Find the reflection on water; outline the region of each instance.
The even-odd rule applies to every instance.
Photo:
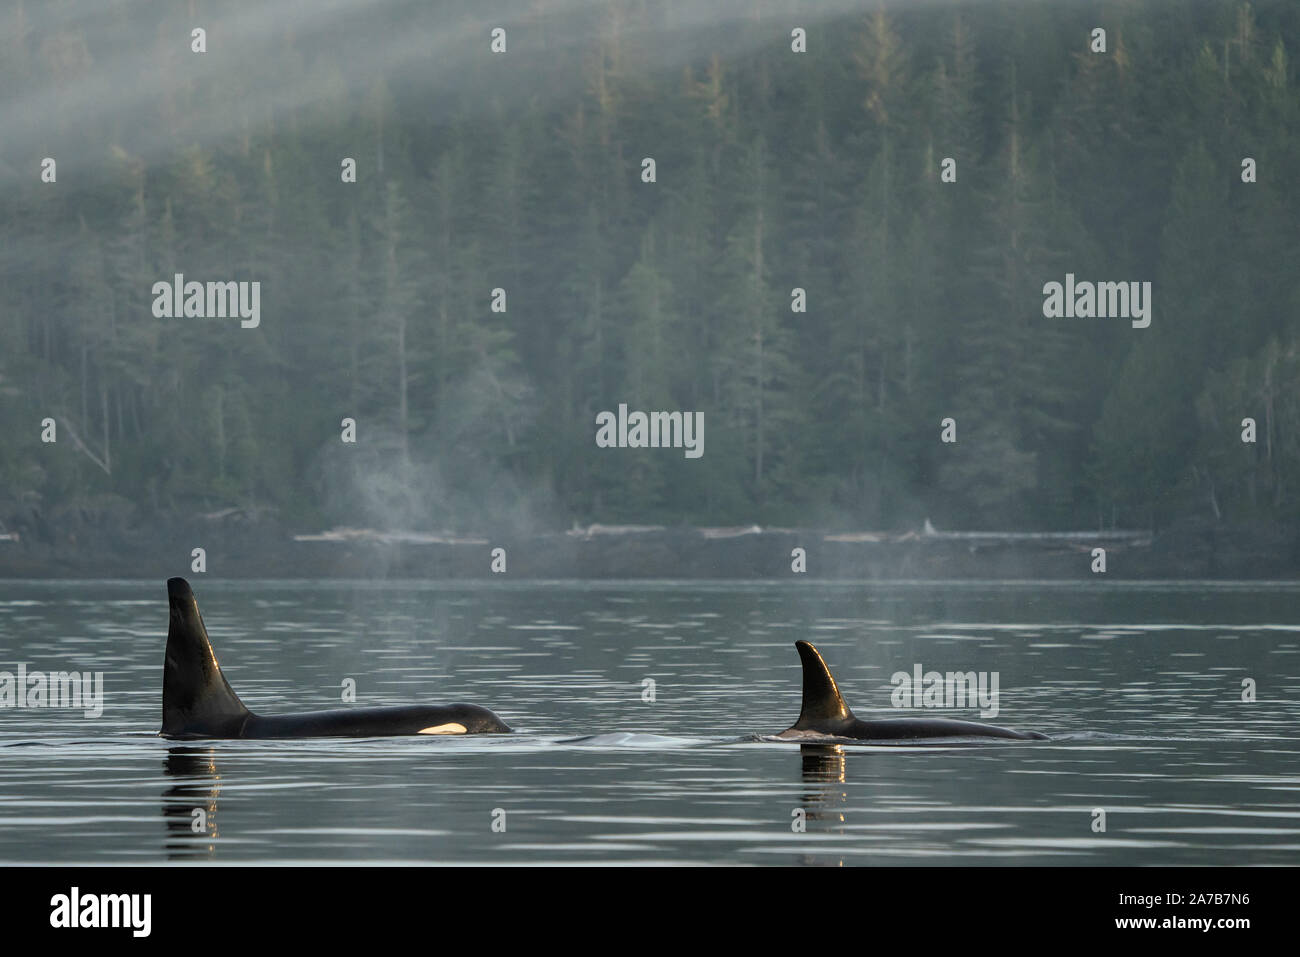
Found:
[[[220,790],[220,777],[217,771],[215,750],[210,747],[179,746],[169,748],[164,765],[165,773],[175,781],[162,791],[162,811],[167,829],[166,850],[169,860],[186,860],[210,858],[214,856],[216,841],[219,837],[217,813]]]
[[[850,864],[1285,864],[1300,861],[1300,626],[1292,622],[1300,587],[1273,585],[991,585],[650,584],[448,585],[204,581],[197,594],[226,675],[251,708],[270,713],[338,707],[341,682],[353,679],[360,705],[474,701],[493,708],[519,733],[484,737],[174,743],[156,737],[167,607],[162,583],[5,583],[0,593],[0,666],[104,672],[105,714],[94,720],[75,710],[0,709],[0,862],[674,862]],[[1000,673],[1000,725],[1046,731],[1053,741],[896,746],[777,743],[762,739],[788,726],[799,711],[800,667],[792,643],[806,636],[827,654],[848,702],[860,717],[890,716],[891,674],[914,667]],[[1107,810],[1107,832],[1091,831],[1095,807]],[[1243,680],[1255,683],[1256,701],[1242,701]],[[506,831],[491,828],[497,808],[506,811]]]
[[[804,744],[800,746],[803,780],[810,783],[845,784],[845,757],[844,748],[839,745],[826,745]]]
[[[807,787],[803,799],[807,828],[815,833],[843,834],[845,820],[844,808],[849,794],[844,787],[846,780],[846,757],[843,746],[802,744],[800,748],[802,777]],[[829,861],[824,855],[809,854],[801,857],[801,864],[834,864],[842,866],[844,862],[842,856]]]

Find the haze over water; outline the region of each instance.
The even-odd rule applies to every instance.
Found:
[[[498,737],[176,743],[157,738],[167,606],[163,582],[5,582],[0,594],[0,669],[104,671],[105,709],[98,720],[67,710],[0,709],[0,863],[313,862],[872,864],[1295,864],[1300,845],[1300,626],[1292,624],[1300,584],[858,583],[384,583],[224,582],[196,577],[193,584],[223,670],[250,709],[271,714],[341,707],[341,682],[356,679],[358,705],[473,701],[496,710],[517,732]],[[858,717],[893,717],[890,677],[895,671],[998,671],[1001,695],[997,725],[1052,734],[1054,741],[807,749],[761,739],[789,727],[800,709],[799,637],[818,645]],[[1243,677],[1258,683],[1256,703],[1241,702]],[[806,833],[790,829],[796,808],[807,814]],[[1095,808],[1106,809],[1106,832],[1092,830]],[[493,810],[505,810],[506,832],[493,832]],[[974,709],[925,713],[980,719]],[[197,807],[207,816],[202,834],[191,830]],[[655,680],[655,702],[642,701],[646,678]]]

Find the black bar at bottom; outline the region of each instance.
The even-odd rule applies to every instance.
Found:
[[[1289,868],[1237,869],[1220,868],[1082,869],[1045,868],[749,869],[544,868],[212,867],[22,867],[8,867],[0,911],[7,944],[33,937],[95,945],[100,943],[202,945],[291,935],[296,946],[317,942],[332,948],[353,937],[376,945],[377,935],[408,933],[427,947],[462,939],[464,933],[497,943],[522,932],[534,947],[547,938],[608,925],[609,932],[670,942],[678,929],[723,935],[770,927],[773,920],[797,919],[796,932],[876,941],[875,932],[902,931],[912,943],[1034,942],[1132,938],[1140,941],[1201,939],[1229,947],[1256,930],[1284,931],[1283,905],[1291,900]],[[87,928],[85,922],[119,925]]]

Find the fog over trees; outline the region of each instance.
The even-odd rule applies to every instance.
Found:
[[[0,20],[0,520],[13,528],[34,516],[139,523],[157,515],[239,509],[301,529],[340,525],[473,530],[491,524],[563,529],[575,521],[899,529],[930,521],[944,529],[1163,528],[1180,521],[1294,523],[1300,516],[1300,131],[1296,72],[1300,3],[1280,2],[919,3],[615,0],[611,2],[53,3],[5,0]],[[619,407],[703,413],[705,452],[596,447],[596,416]],[[154,317],[152,287],[180,273],[187,281],[260,282],[260,324],[244,329],[237,318]],[[1045,318],[1044,284],[1084,281],[1152,283],[1148,328],[1121,318]],[[492,28],[505,29],[506,52],[491,52]],[[41,442],[44,418],[57,422],[57,442]],[[206,53],[192,52],[193,28],[205,29]],[[792,51],[793,29],[806,29],[806,53]],[[956,442],[940,441],[943,419],[955,420]],[[358,441],[340,440],[349,416]]]

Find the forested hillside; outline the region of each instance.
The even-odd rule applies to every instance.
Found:
[[[860,528],[1058,529],[1167,526],[1182,520],[1291,523],[1300,517],[1300,140],[1296,68],[1300,3],[1274,2],[705,3],[640,0],[485,3],[9,3],[0,18],[0,520],[147,522],[151,516],[239,509],[293,527],[564,528],[576,521]],[[705,451],[597,448],[595,416],[619,407],[703,412]],[[237,319],[155,318],[153,284],[187,279],[261,282],[261,324],[243,329]],[[1152,283],[1150,327],[1115,318],[1045,318],[1043,285],[1079,280]],[[206,29],[207,53],[191,52],[192,28]],[[941,442],[941,419],[955,419],[957,442]],[[340,440],[343,418],[356,419],[356,444]],[[1106,29],[1106,53],[1090,51],[1093,28]],[[44,418],[57,420],[57,442],[41,442]],[[496,26],[506,29],[506,53],[489,49]],[[807,53],[792,51],[793,28],[806,29]],[[56,182],[41,181],[44,157],[57,160]],[[1257,442],[1241,441],[1245,417],[1257,421]],[[342,181],[343,159],[356,159],[356,183]],[[1243,159],[1255,160],[1256,182],[1243,182]]]

